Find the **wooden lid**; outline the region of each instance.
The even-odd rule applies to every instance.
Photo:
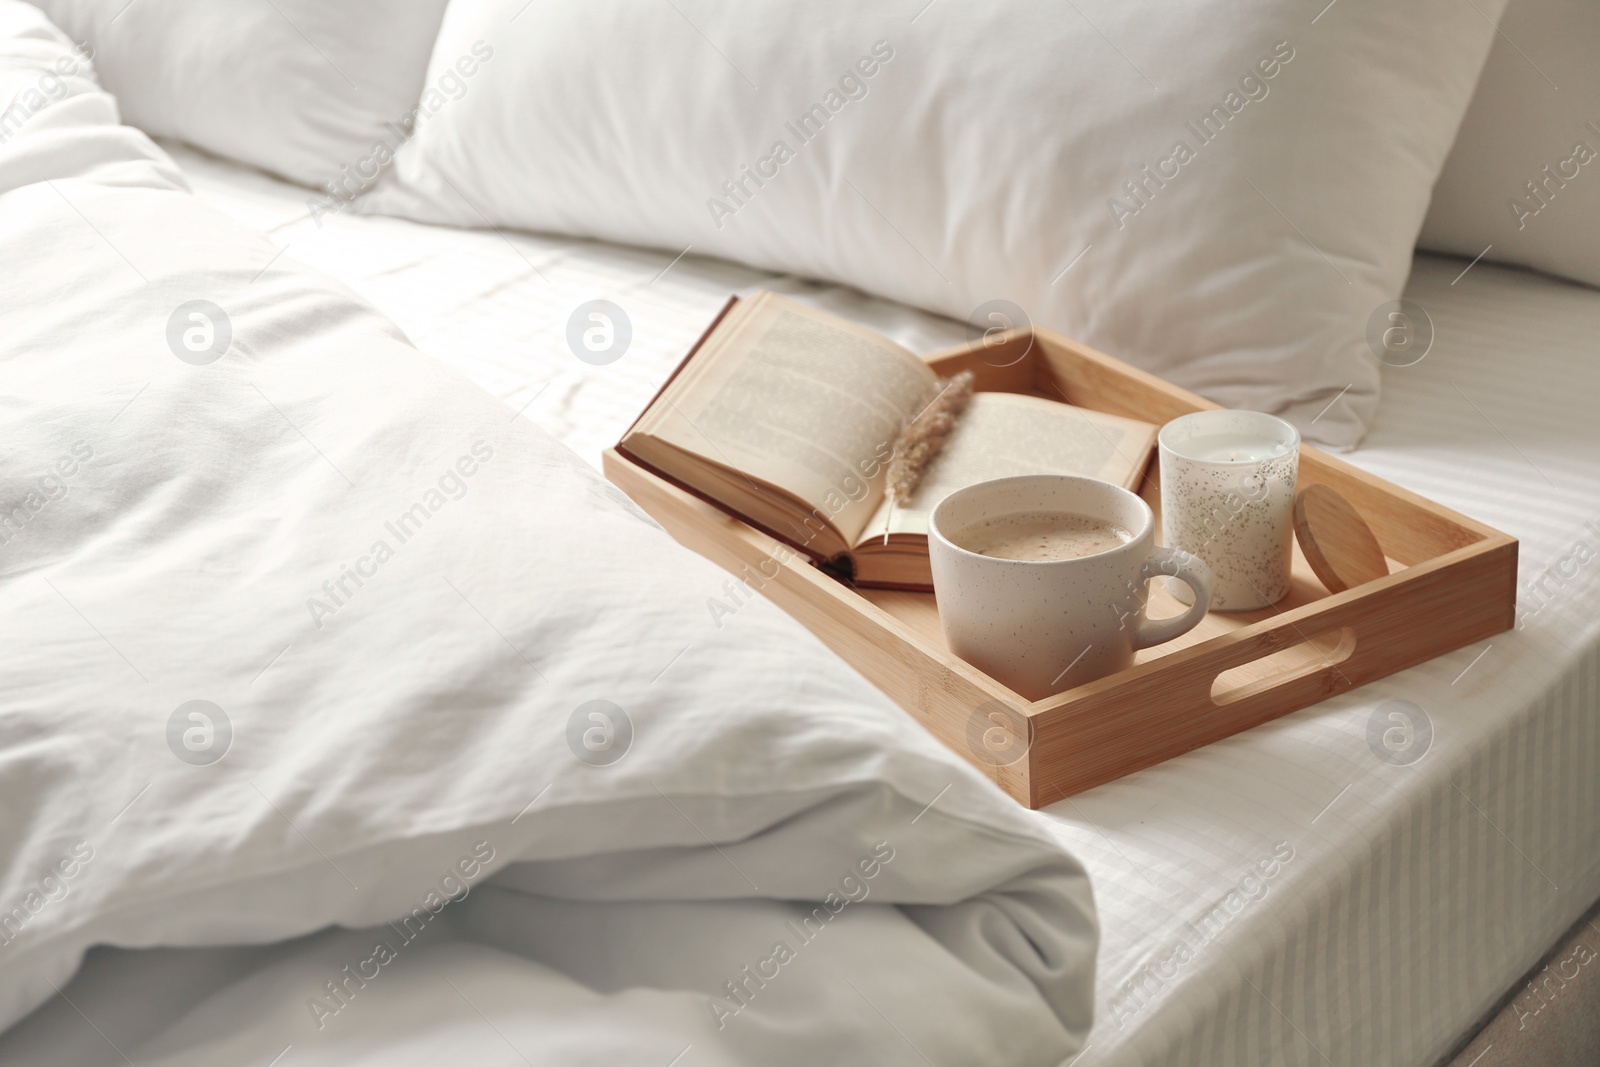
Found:
[[[1295,532],[1303,553],[1312,570],[1327,588],[1334,594],[1389,574],[1387,560],[1372,530],[1345,497],[1327,485],[1314,483],[1302,490],[1296,498],[1293,514]]]

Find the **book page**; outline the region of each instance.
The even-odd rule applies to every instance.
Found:
[[[890,534],[926,534],[928,513],[948,494],[972,484],[1004,477],[1034,474],[1076,474],[1125,485],[1133,469],[1145,461],[1153,428],[1141,429],[1142,424],[1039,397],[1003,392],[978,392],[941,452],[930,465],[912,498],[889,511],[886,500],[866,525],[860,542]]]
[[[652,432],[675,445],[774,484],[822,511],[849,540],[854,540],[881,500],[885,465],[900,424],[932,390],[937,376],[915,355],[859,327],[765,293],[755,313],[685,387],[678,390]]]

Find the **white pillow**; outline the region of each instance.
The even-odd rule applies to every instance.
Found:
[[[1401,292],[1427,200],[1494,33],[1482,15],[1454,0],[1334,4],[1321,13],[1285,0],[1040,4],[1026,0],[861,7],[850,0],[636,3],[619,0],[456,0],[448,9],[432,61],[440,72],[480,38],[499,56],[466,97],[421,129],[361,209],[460,225],[522,227],[709,254],[834,280],[991,326],[991,299],[1011,300],[1032,318],[1232,405],[1286,413],[1322,443],[1353,446],[1376,408],[1379,365],[1363,339],[1369,317]],[[1478,9],[1497,17],[1503,1],[1479,0]]]
[[[1423,248],[1515,263],[1600,285],[1600,64],[1600,5],[1591,0],[1515,0],[1509,5],[1474,98],[1435,190],[1420,240]]]
[[[100,83],[117,97],[124,121],[154,135],[178,138],[222,156],[244,161],[304,185],[319,186],[333,180],[352,197],[364,182],[352,178],[380,141],[392,148],[402,142],[423,88],[423,77],[446,0],[216,0],[34,0],[62,30],[91,48]]]

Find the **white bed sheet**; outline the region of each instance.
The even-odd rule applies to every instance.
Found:
[[[1077,1064],[1434,1064],[1600,893],[1600,740],[1600,429],[1593,412],[1600,399],[1600,292],[1518,271],[1419,256],[1408,295],[1428,310],[1437,336],[1427,357],[1413,367],[1387,368],[1381,415],[1353,462],[1521,538],[1519,629],[1051,807],[1040,816],[1091,869],[1103,924],[1097,1026]],[[514,234],[463,232],[353,215],[309,220],[305,191],[169,144],[202,198],[272,235],[287,253],[334,274],[394,319],[423,350],[451,364],[592,460],[618,437],[731,291],[773,287],[870,324],[922,352],[962,339],[965,327],[846,291],[695,258]],[[566,319],[581,301],[606,297],[627,310],[634,335],[625,357],[607,367],[584,364],[566,348]],[[1408,765],[1385,762],[1368,742],[1369,724],[1394,699],[1424,709],[1433,731],[1424,756]]]
[[[1519,628],[1054,806],[1057,828],[1091,870],[1103,924],[1096,1027],[1080,1063],[1430,1065],[1444,1057],[1600,892],[1600,572],[1600,361],[1594,357],[1600,292],[1529,273],[1422,255],[1415,263],[1407,295],[1428,310],[1437,334],[1433,349],[1414,367],[1386,368],[1380,416],[1352,462],[1520,538]],[[1433,734],[1422,758],[1404,766],[1384,762],[1369,743],[1369,725],[1396,699],[1424,709]],[[1205,921],[1279,840],[1296,851],[1262,896],[1219,923]],[[1194,957],[1161,982],[1162,964],[1184,943]]]
[[[342,280],[396,322],[421,349],[450,364],[597,465],[602,451],[616,442],[730,295],[765,287],[868,323],[919,352],[963,341],[965,326],[845,289],[696,257],[691,247],[680,259],[636,248],[511,232],[458,230],[348,212],[310,218],[311,193],[249,168],[217,160],[178,143],[161,142],[185,170],[197,195],[270,236],[289,254]],[[632,341],[620,359],[601,367],[585,363],[567,346],[567,321],[580,303],[604,298],[620,306],[631,321]]]

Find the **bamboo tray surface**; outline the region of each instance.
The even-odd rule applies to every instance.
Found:
[[[1327,484],[1348,499],[1375,533],[1389,564],[1390,574],[1334,595],[1319,581],[1296,544],[1290,593],[1276,605],[1251,612],[1210,613],[1188,634],[1137,654],[1132,668],[1032,703],[953,655],[945,643],[932,594],[853,588],[826,575],[771,538],[613,450],[603,456],[606,474],[682,542],[739,575],[797,618],[888,695],[1025,805],[1035,808],[1127,774],[1508,629],[1515,619],[1516,540],[1309,446],[1302,446],[1298,485]],[[1158,424],[1216,404],[1047,330],[1020,330],[934,355],[929,362],[942,376],[972,369],[980,390],[1026,392]],[[1178,614],[1184,607],[1154,581],[1147,610],[1154,616]],[[1140,493],[1160,518],[1159,469],[1152,456]]]

